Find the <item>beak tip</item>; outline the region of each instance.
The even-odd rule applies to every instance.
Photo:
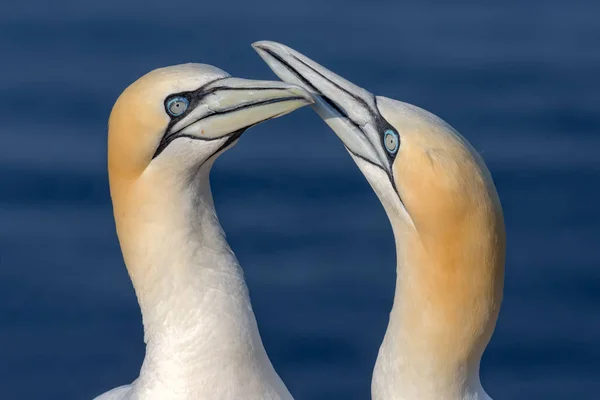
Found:
[[[290,53],[290,49],[286,46],[282,44],[273,41],[263,40],[252,43],[252,47],[258,52],[265,51],[271,51],[275,53],[284,54]]]
[[[273,42],[271,42],[266,40],[263,40],[259,41],[253,42],[251,46],[256,49],[259,49],[268,48],[269,44]]]
[[[305,100],[307,104],[314,104],[315,102],[313,95],[303,88],[299,86],[295,85],[290,85],[289,91],[295,96],[297,96],[301,97]]]
[[[279,62],[275,60],[270,53],[273,53],[283,57],[292,54],[292,50],[283,44],[272,41],[264,40],[253,42],[251,45],[254,49],[266,62],[277,75],[282,79],[282,75],[278,71]],[[315,104],[316,100],[312,93],[301,86],[297,84],[292,84],[292,82],[283,80],[290,83],[290,91],[296,96],[304,98],[307,104]]]

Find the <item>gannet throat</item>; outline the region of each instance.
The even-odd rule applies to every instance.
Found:
[[[372,94],[333,73],[302,54],[281,44],[264,41],[252,45],[280,79],[303,87],[317,97],[313,108],[337,134],[382,202],[393,228],[397,253],[397,271],[396,292],[387,331],[379,352],[372,380],[372,399],[448,400],[489,399],[479,382],[479,366],[481,357],[494,329],[502,298],[505,250],[505,232],[501,206],[490,174],[481,158],[465,139],[449,125],[434,115],[415,106]]]
[[[99,397],[103,400],[114,399],[291,399],[289,392],[273,368],[261,340],[241,268],[227,242],[216,214],[210,187],[209,174],[216,157],[234,144],[246,129],[263,121],[283,115],[312,102],[310,95],[301,88],[280,82],[256,81],[234,78],[210,65],[186,64],[156,70],[142,77],[123,92],[113,108],[109,122],[108,157],[110,188],[119,243],[142,313],[146,346],[146,354],[139,376],[132,384],[118,388]]]

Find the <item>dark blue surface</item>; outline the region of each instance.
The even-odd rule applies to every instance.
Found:
[[[339,0],[191,2],[171,1],[52,2],[39,0],[3,3],[0,19],[0,399],[86,399],[136,378],[143,356],[142,326],[137,303],[122,261],[114,230],[106,173],[106,125],[113,102],[129,82],[157,67],[191,61],[214,64],[239,77],[275,79],[249,44],[262,39],[282,41],[374,93],[407,101],[436,113],[457,128],[482,153],[495,178],[505,212],[508,240],[505,299],[496,331],[482,363],[482,380],[495,399],[595,399],[600,391],[600,114],[600,44],[599,1],[534,1],[526,2],[439,1],[400,5],[396,0],[355,3]],[[217,208],[228,237],[245,270],[260,327],[270,358],[297,399],[369,399],[371,372],[391,307],[395,263],[391,228],[379,202],[334,135],[309,108],[254,128],[215,164],[212,181]]]

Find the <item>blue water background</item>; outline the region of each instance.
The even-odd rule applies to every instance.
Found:
[[[495,399],[596,399],[600,390],[600,33],[600,1],[434,1],[424,2],[321,0],[274,1],[29,1],[3,2],[0,6],[0,399],[86,399],[137,377],[144,353],[141,320],[135,296],[123,264],[114,229],[106,171],[106,121],[114,100],[129,83],[156,67],[192,61],[211,63],[239,77],[274,79],[274,75],[249,46],[255,40],[270,39],[288,44],[372,92],[416,104],[441,116],[467,137],[484,157],[493,174],[504,208],[508,238],[505,297],[497,329],[482,361],[482,383]],[[217,209],[232,246],[244,268],[265,346],[275,366],[297,399],[369,399],[371,370],[385,329],[393,295],[395,256],[391,229],[379,201],[334,135],[309,108],[249,130],[236,147],[216,161],[212,181]]]

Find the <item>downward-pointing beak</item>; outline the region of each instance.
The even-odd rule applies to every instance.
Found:
[[[314,109],[334,131],[353,155],[379,167],[391,175],[391,158],[384,148],[383,133],[391,127],[380,114],[377,107],[377,99],[373,94],[339,76],[298,52],[284,45],[268,41],[261,41],[253,44],[254,48],[276,74],[284,81],[298,85],[315,95]]]

